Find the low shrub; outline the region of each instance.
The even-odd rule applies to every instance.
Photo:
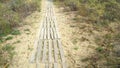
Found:
[[[11,60],[12,61],[14,54],[15,56],[14,47],[8,44],[4,45],[6,46],[0,46],[0,68],[3,68],[4,66],[9,67],[8,66],[7,64],[10,64]],[[6,66],[6,65],[7,65],[7,66]]]
[[[0,35],[6,35],[12,32],[15,27],[19,26],[19,25],[25,17],[34,11],[39,10],[40,12],[40,7],[39,3],[40,5],[40,0],[33,0],[29,1],[29,0],[24,1],[20,0],[1,0],[0,3]]]
[[[19,30],[15,30],[16,27],[18,27],[24,18],[33,12],[37,10],[38,11],[40,11],[40,0],[23,0],[25,1],[21,0],[0,0],[0,44],[7,40],[10,40],[14,37],[9,36],[11,37],[4,38],[3,36],[5,36],[9,34],[16,35],[17,35],[21,34]],[[4,46],[0,45],[0,68],[8,68],[9,64],[10,64],[15,53],[14,52],[14,47],[9,44],[8,44]],[[7,67],[4,67],[5,66]]]
[[[18,25],[20,21],[19,15],[15,12],[14,12],[8,8],[5,4],[1,4],[0,7],[0,11],[1,9],[0,14],[0,35],[1,33],[6,34],[11,32],[12,28],[18,26]]]
[[[13,30],[11,34],[14,35],[20,35],[21,34],[19,30]]]
[[[65,2],[64,2],[66,6],[68,6],[72,11],[76,11],[79,10],[79,6],[80,6],[79,0],[65,0]]]

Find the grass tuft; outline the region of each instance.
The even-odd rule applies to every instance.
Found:
[[[4,40],[9,40],[13,39],[13,36],[9,36]]]
[[[21,34],[19,30],[14,30],[14,32],[13,30],[11,34],[14,35],[20,35]]]
[[[80,47],[76,46],[75,45],[74,50],[78,50],[79,48]]]
[[[15,47],[9,44],[7,44],[3,46],[0,46],[0,54],[1,52],[0,57],[0,67],[3,68],[4,66],[5,65],[11,63],[14,55],[15,55],[15,50],[14,52]]]
[[[101,47],[97,47],[96,50],[98,52],[102,52],[104,49]]]

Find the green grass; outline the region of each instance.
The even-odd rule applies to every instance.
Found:
[[[13,36],[7,36],[9,37],[5,38],[5,40],[9,40],[13,39]]]
[[[97,47],[96,50],[98,52],[102,52],[104,50],[103,47]]]
[[[9,44],[7,44],[3,46],[0,45],[0,54],[1,52],[0,57],[0,67],[4,68],[2,67],[8,63],[11,63],[13,58],[15,54],[15,50],[14,52],[15,47]]]
[[[9,36],[8,35],[12,34],[10,35],[19,35],[22,33],[18,30],[15,29],[19,27],[20,25],[21,27],[22,22],[25,18],[26,17],[32,13],[37,10],[38,11],[40,11],[40,1],[42,0],[24,0],[26,1],[21,0],[0,0],[0,44],[4,42],[5,41],[13,39],[13,37],[11,36]],[[15,53],[14,50],[15,49],[11,44],[7,44],[5,45],[0,45],[0,68],[6,68],[4,67],[7,63],[13,63],[11,62]],[[20,41],[16,41],[15,43],[20,43]],[[30,1],[29,4],[27,1]],[[29,31],[29,29],[25,30],[28,31]],[[6,67],[7,68],[8,68],[9,65]],[[5,37],[7,36],[8,36],[9,37]]]
[[[1,37],[0,42],[1,43],[5,42],[4,41]]]
[[[11,46],[13,45],[7,44],[1,48],[3,49],[1,50],[10,52],[15,49],[15,47]]]
[[[14,51],[15,47],[9,44],[6,44],[6,45],[2,47],[3,52],[4,51],[7,51],[8,55],[9,53],[9,58],[12,59],[15,53]]]
[[[21,22],[22,22],[24,18],[28,16],[30,14],[37,10],[40,11],[40,1],[42,0],[30,0],[31,1],[29,3],[26,1],[29,1],[29,0],[23,1],[21,0],[12,0],[6,1],[8,0],[4,0],[0,1],[0,37],[2,37],[7,35],[11,33],[11,31],[13,35],[16,35],[21,34],[17,31],[12,31],[17,27],[19,27]]]
[[[21,34],[19,30],[14,30],[14,32],[13,30],[11,34],[14,35],[20,35]]]

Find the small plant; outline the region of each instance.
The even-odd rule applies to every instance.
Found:
[[[9,64],[13,58],[13,57],[15,54],[14,49],[16,48],[10,45],[11,44],[7,44],[3,46],[0,46],[0,67],[4,68],[3,67],[3,66]]]
[[[66,2],[64,2],[66,6],[70,6],[68,7],[73,11],[75,11],[79,9],[79,6],[80,4],[78,0],[68,0],[70,1],[66,0],[64,1]]]
[[[11,46],[13,45],[7,44],[6,45],[2,47],[2,50],[8,53],[10,55],[8,55],[10,59],[12,59],[15,53],[14,51],[15,47]]]
[[[23,31],[30,31],[30,29],[26,29]]]
[[[4,42],[3,41],[3,39],[0,39],[0,43]]]
[[[11,34],[14,35],[20,35],[21,34],[19,30],[14,30],[14,32],[13,30]]]
[[[8,36],[5,40],[10,40],[14,38],[12,36]]]
[[[9,44],[7,44],[1,48],[3,49],[1,50],[5,51],[9,51],[10,52],[12,50],[14,50],[14,47]]]
[[[6,34],[5,33],[1,33],[0,36],[0,38],[6,36]]]
[[[76,46],[75,45],[74,50],[78,50],[80,48]]]
[[[98,52],[102,52],[104,49],[101,47],[97,47],[96,50]]]

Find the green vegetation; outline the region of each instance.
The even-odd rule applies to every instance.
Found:
[[[17,35],[21,34],[19,30],[13,30],[11,34],[13,35]]]
[[[102,35],[95,38],[96,39],[95,41],[98,46],[96,49],[95,47],[96,53],[88,58],[85,58],[85,60],[82,60],[88,62],[87,66],[86,64],[86,68],[119,68],[120,66],[120,46],[119,48],[120,42],[120,12],[119,13],[120,9],[120,0],[54,0],[56,4],[58,4],[60,6],[64,7],[64,10],[71,11],[76,11],[76,17],[72,20],[77,20],[78,24],[79,23],[82,21],[78,21],[82,19],[83,22],[83,20],[88,24],[93,25],[94,30],[98,30],[96,31],[101,32],[106,31],[106,33],[100,34]],[[79,18],[80,15],[83,18]],[[73,43],[75,42],[76,44],[75,40]],[[112,25],[115,24],[117,25]],[[90,23],[87,23],[88,22]]]
[[[4,42],[3,41],[2,37],[0,40],[0,43]]]
[[[7,0],[9,1],[5,0],[0,0],[0,35],[4,36],[12,32],[15,27],[18,27],[24,18],[33,12],[37,10],[40,11],[40,6],[39,8],[40,4],[40,0],[28,0],[24,1],[20,0]]]
[[[72,11],[78,11],[78,14],[82,16],[87,17],[85,16],[89,17],[89,21],[90,20],[93,22],[99,22],[97,21],[102,22],[104,20],[115,21],[120,19],[120,12],[117,11],[120,11],[120,2],[117,0],[106,0],[108,1],[100,0],[86,0],[88,1],[82,0],[55,0],[55,2],[60,2],[65,5],[62,6],[66,6],[70,8],[69,9]]]
[[[7,68],[12,60],[14,55],[15,55],[14,48],[14,47],[9,44],[6,44],[6,45],[2,47],[0,45],[0,67],[3,68],[4,68],[5,65],[6,67]]]
[[[96,50],[98,52],[102,52],[104,49],[101,47],[97,47]]]
[[[20,26],[21,26],[22,22],[24,19],[26,17],[35,11],[40,11],[40,0],[24,0],[26,1],[20,0],[0,0],[0,68],[8,68],[8,67],[11,62],[14,55],[14,48],[13,46],[9,44],[2,46],[1,43],[3,43],[5,41],[13,39],[13,36],[7,36],[8,34],[15,35],[19,35],[21,34],[19,30],[16,29]],[[20,41],[16,41],[18,42],[14,42],[16,43],[20,43]],[[6,36],[8,37],[5,37]]]
[[[13,39],[13,36],[9,36],[4,40],[9,40]]]

